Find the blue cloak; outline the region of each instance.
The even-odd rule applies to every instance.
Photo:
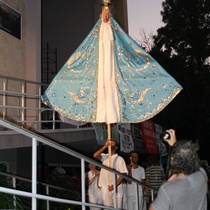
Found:
[[[115,76],[117,87],[117,92],[119,105],[120,123],[135,123],[147,120],[153,117],[166,107],[183,88],[178,84],[175,79],[168,74],[147,52],[129,36],[113,18],[111,18],[111,25],[114,37],[113,43]],[[42,97],[43,102],[55,110],[62,115],[72,120],[96,123],[97,97],[98,56],[99,51],[98,47],[99,43],[99,30],[102,19],[99,19],[89,34],[60,70],[45,92]]]

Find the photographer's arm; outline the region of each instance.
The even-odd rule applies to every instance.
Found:
[[[170,139],[166,140],[165,141],[171,146],[172,146],[177,142],[176,137],[175,130],[171,129],[167,130],[166,130],[170,135]]]
[[[176,139],[175,130],[171,129],[167,130],[166,130],[170,135],[170,139],[166,140],[165,140],[171,147],[175,145],[174,144],[178,141]],[[177,175],[176,174],[172,176],[171,178],[172,179],[167,181],[170,181],[175,178],[176,178]],[[153,205],[150,205],[149,210],[156,210],[151,206]]]
[[[167,130],[165,130],[169,133],[170,133],[171,138],[168,140],[166,140],[169,145],[172,146],[177,142],[175,132],[175,130],[171,129]],[[175,179],[177,176],[177,174],[173,174],[167,181],[171,181]]]

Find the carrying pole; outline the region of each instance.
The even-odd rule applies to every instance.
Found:
[[[109,146],[108,147],[108,153],[109,163],[108,167],[111,168],[112,168],[111,161],[111,124],[107,124],[108,139],[110,142]],[[110,190],[109,195],[109,202],[111,206],[113,203],[112,197],[112,193]],[[109,185],[112,185],[112,174],[113,173],[109,172]]]

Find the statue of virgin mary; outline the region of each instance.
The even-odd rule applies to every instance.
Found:
[[[117,122],[122,123],[135,123],[144,121],[153,117],[166,107],[182,89],[181,85],[160,66],[155,59],[150,56],[141,46],[128,35],[111,15],[107,1],[102,9],[102,14],[97,22],[86,38],[66,62],[49,86],[42,97],[43,102],[57,111],[60,115],[73,120],[85,122],[104,122],[108,124]]]

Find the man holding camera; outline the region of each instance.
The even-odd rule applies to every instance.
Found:
[[[172,129],[166,131],[170,134],[170,138],[164,140],[172,147],[171,160],[171,165],[174,173],[169,179],[169,180],[160,187],[157,197],[151,205],[149,210],[207,210],[207,176],[204,170],[200,166],[200,161],[197,152],[199,148],[197,142],[196,144],[185,140],[177,142],[175,133],[176,132]]]

